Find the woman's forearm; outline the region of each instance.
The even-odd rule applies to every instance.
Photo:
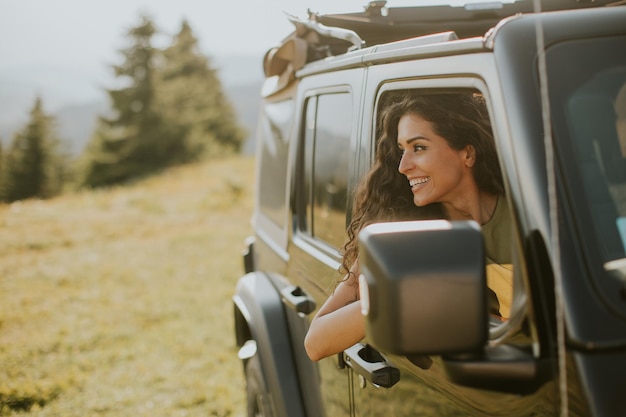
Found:
[[[360,302],[356,301],[328,313],[316,316],[311,323],[309,330],[305,339],[305,349],[308,355],[314,362],[340,352],[348,348],[356,343],[365,336],[364,321],[360,308]]]

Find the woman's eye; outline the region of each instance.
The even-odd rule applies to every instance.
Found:
[[[422,151],[426,149],[426,146],[422,145],[414,145],[413,148],[414,152],[417,152]]]

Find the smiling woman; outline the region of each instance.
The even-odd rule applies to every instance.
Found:
[[[369,224],[382,221],[411,220],[438,217],[450,220],[474,220],[484,229],[487,263],[499,266],[494,272],[487,274],[493,277],[490,283],[498,283],[498,290],[492,290],[490,307],[492,315],[508,319],[512,281],[510,272],[511,256],[511,223],[493,137],[483,97],[475,92],[428,94],[413,90],[396,93],[387,100],[380,117],[382,126],[375,164],[360,184],[354,199],[353,219],[349,227],[349,237],[344,249],[343,266],[346,276],[312,320],[305,342],[305,347],[311,359],[316,360],[341,352],[361,340],[365,335],[358,299],[359,275],[357,236],[361,229]]]

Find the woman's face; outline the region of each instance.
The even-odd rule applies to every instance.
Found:
[[[477,189],[472,173],[472,167],[475,161],[473,149],[470,145],[462,150],[456,150],[450,147],[446,139],[434,133],[432,124],[416,114],[406,114],[399,119],[397,144],[402,153],[402,157],[398,168],[401,173],[406,176],[414,196],[414,203],[418,206],[422,206],[436,202],[455,205],[461,203],[463,199],[467,199],[467,193]]]

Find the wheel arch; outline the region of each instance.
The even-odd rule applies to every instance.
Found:
[[[258,271],[249,273],[239,279],[233,300],[234,306],[235,332],[237,346],[241,348],[250,340],[256,342],[256,350],[254,354],[259,356],[266,386],[271,387],[270,393],[273,403],[273,408],[277,416],[296,417],[305,415],[300,384],[295,368],[295,361],[292,349],[291,340],[281,297],[279,292],[266,274]]]

